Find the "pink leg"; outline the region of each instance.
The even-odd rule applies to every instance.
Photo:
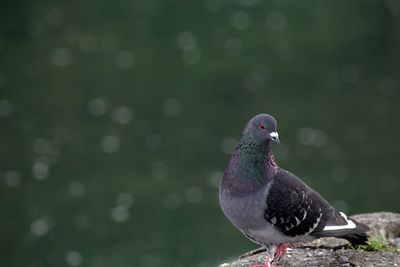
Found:
[[[268,256],[266,263],[263,265],[250,265],[250,267],[279,267],[277,266],[271,265],[270,261],[270,257]]]
[[[284,256],[286,252],[286,250],[289,246],[289,248],[294,248],[294,246],[292,244],[288,243],[282,243],[278,249],[273,260],[274,261],[279,260],[277,259],[282,259]]]

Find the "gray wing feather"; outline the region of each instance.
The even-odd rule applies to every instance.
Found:
[[[267,207],[264,212],[264,217],[268,222],[272,224],[287,236],[307,235],[320,228],[326,218],[334,214],[334,210],[326,200],[291,173],[280,168],[273,179],[271,187],[266,201]]]

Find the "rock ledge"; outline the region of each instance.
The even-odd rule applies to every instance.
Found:
[[[387,266],[400,267],[400,254],[393,252],[375,252],[359,251],[348,249],[348,241],[342,239],[330,238],[322,238],[310,243],[299,243],[295,244],[295,249],[288,251],[284,258],[277,263],[280,267],[329,266],[358,266],[362,267],[367,266]],[[355,215],[350,217],[368,225],[371,229],[368,234],[372,237],[382,236],[388,242],[400,248],[400,214],[388,212],[371,213]],[[261,248],[242,255],[238,260],[222,264],[218,267],[247,267],[251,265],[263,265],[267,259],[267,255],[264,249]]]

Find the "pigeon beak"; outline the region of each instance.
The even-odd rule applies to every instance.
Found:
[[[279,137],[277,136],[279,136],[277,132],[271,132],[270,135],[272,141],[279,145],[280,143]]]

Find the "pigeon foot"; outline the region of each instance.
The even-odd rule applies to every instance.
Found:
[[[269,255],[266,262],[264,265],[251,265],[248,267],[278,267],[280,266],[271,265],[271,264],[270,260],[271,262]]]
[[[278,249],[273,260],[274,261],[279,260],[277,259],[282,259],[284,256],[286,252],[287,248],[294,248],[294,246],[290,243],[282,243]]]

